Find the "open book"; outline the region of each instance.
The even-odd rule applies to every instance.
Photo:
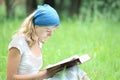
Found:
[[[85,54],[81,56],[76,55],[66,59],[57,63],[46,68],[49,72],[52,72],[56,70],[56,72],[58,72],[64,69],[67,69],[73,66],[81,64],[91,59],[89,55],[87,54]]]

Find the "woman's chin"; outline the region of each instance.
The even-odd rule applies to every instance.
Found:
[[[39,40],[41,43],[45,43],[46,41],[46,39],[42,39],[44,40]]]
[[[41,40],[42,43],[45,43],[45,40]]]

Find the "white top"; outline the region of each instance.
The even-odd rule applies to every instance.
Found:
[[[17,48],[20,52],[21,56],[22,55],[18,70],[18,72],[16,73],[21,74],[33,74],[37,73],[42,66],[42,56],[38,57],[35,56],[31,51],[26,40],[24,36],[22,35],[23,36],[18,36],[14,37],[12,41],[10,43],[8,47],[8,49],[9,49],[13,47]],[[40,48],[42,48],[42,43],[39,43]]]

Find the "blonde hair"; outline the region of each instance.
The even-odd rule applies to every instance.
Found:
[[[37,40],[38,42],[38,37],[36,36],[34,23],[33,22],[33,17],[35,13],[34,11],[33,13],[28,16],[24,21],[21,26],[21,27],[17,32],[15,35],[15,36],[23,34],[23,36],[24,34],[26,39],[28,43],[28,45],[31,47]]]

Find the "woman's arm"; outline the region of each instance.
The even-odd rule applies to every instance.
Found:
[[[8,57],[7,70],[7,80],[31,80],[40,79],[40,80],[44,78],[46,74],[47,71],[45,70],[40,71],[39,73],[33,74],[29,75],[31,74],[26,75],[28,74],[24,75],[21,75],[17,74],[18,67],[21,59],[21,55],[19,50],[18,49],[13,47],[13,49],[12,47],[9,51]]]

